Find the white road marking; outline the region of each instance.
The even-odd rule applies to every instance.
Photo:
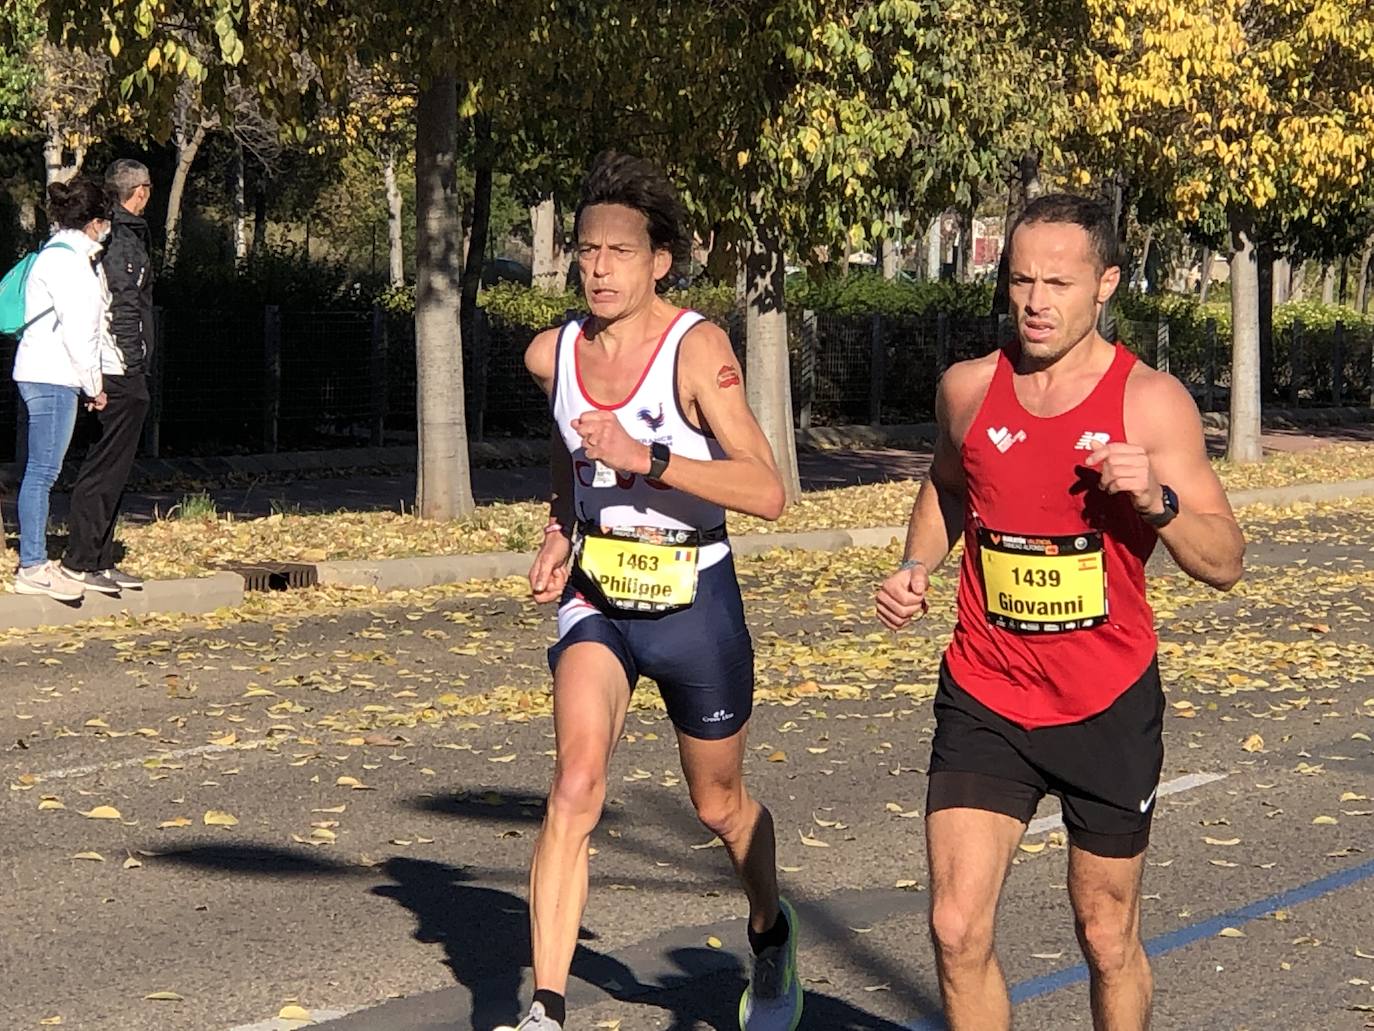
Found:
[[[175,760],[208,754],[255,749],[266,741],[251,740],[229,745],[209,744],[163,752],[157,752],[120,760],[39,772],[32,775],[40,781],[68,779],[135,766],[139,766],[150,760]],[[291,740],[286,736],[273,739],[273,743]]]
[[[1227,775],[1216,773],[1193,773],[1162,783],[1157,787],[1156,799],[1190,790],[1225,779]],[[1027,827],[1025,835],[1038,835],[1064,827],[1061,814],[1052,814],[1033,820]]]
[[[311,1009],[312,1024],[306,1025],[299,1021],[288,1021],[276,1017],[250,1024],[238,1025],[227,1031],[291,1031],[342,1018],[364,1007],[347,1010],[335,1010]]]

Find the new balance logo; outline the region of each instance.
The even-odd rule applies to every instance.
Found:
[[[1094,451],[1098,448],[1107,444],[1111,439],[1108,433],[1103,432],[1085,431],[1074,446],[1074,450]]]
[[[1018,431],[1013,435],[1006,426],[999,428],[989,427],[987,431],[988,436],[999,452],[1005,454],[1014,444],[1027,439],[1025,431]]]
[[[701,718],[703,722],[712,723],[721,723],[733,718],[735,714],[721,709]]]

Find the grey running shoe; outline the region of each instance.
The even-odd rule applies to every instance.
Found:
[[[48,561],[38,565],[20,568],[16,573],[13,590],[18,594],[46,596],[62,602],[72,602],[81,600],[84,595],[84,588],[82,584],[63,575],[57,562]]]
[[[120,589],[141,590],[144,586],[144,579],[121,570],[115,566],[100,571],[100,574],[116,584]]]
[[[62,575],[71,580],[80,584],[87,590],[109,595],[116,595],[120,593],[120,585],[110,578],[99,572],[71,570],[64,565],[59,567]]]
[[[795,1031],[800,1022],[804,1004],[803,992],[797,973],[796,953],[799,926],[795,912],[787,900],[780,900],[780,907],[788,922],[790,935],[784,945],[767,948],[753,959],[750,981],[741,998],[738,1015],[740,1031]]]
[[[547,1016],[542,1003],[536,1002],[531,1005],[529,1013],[517,1024],[513,1027],[506,1024],[493,1030],[495,1031],[563,1031],[562,1025]]]

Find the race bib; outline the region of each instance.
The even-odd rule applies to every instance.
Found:
[[[652,542],[633,537],[587,535],[583,538],[578,558],[578,567],[597,588],[610,606],[625,611],[659,613],[690,606],[694,601],[697,585],[699,547],[682,544]]]
[[[1108,613],[1106,577],[1102,533],[1094,531],[1079,535],[1049,536],[1014,535],[980,527],[978,535],[988,621],[999,628],[1020,633],[1055,633],[1090,628],[1106,621]]]

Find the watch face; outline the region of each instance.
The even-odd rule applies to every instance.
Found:
[[[1162,486],[1163,502],[1166,508],[1175,513],[1179,512],[1179,500],[1175,491],[1171,488],[1167,486]]]

